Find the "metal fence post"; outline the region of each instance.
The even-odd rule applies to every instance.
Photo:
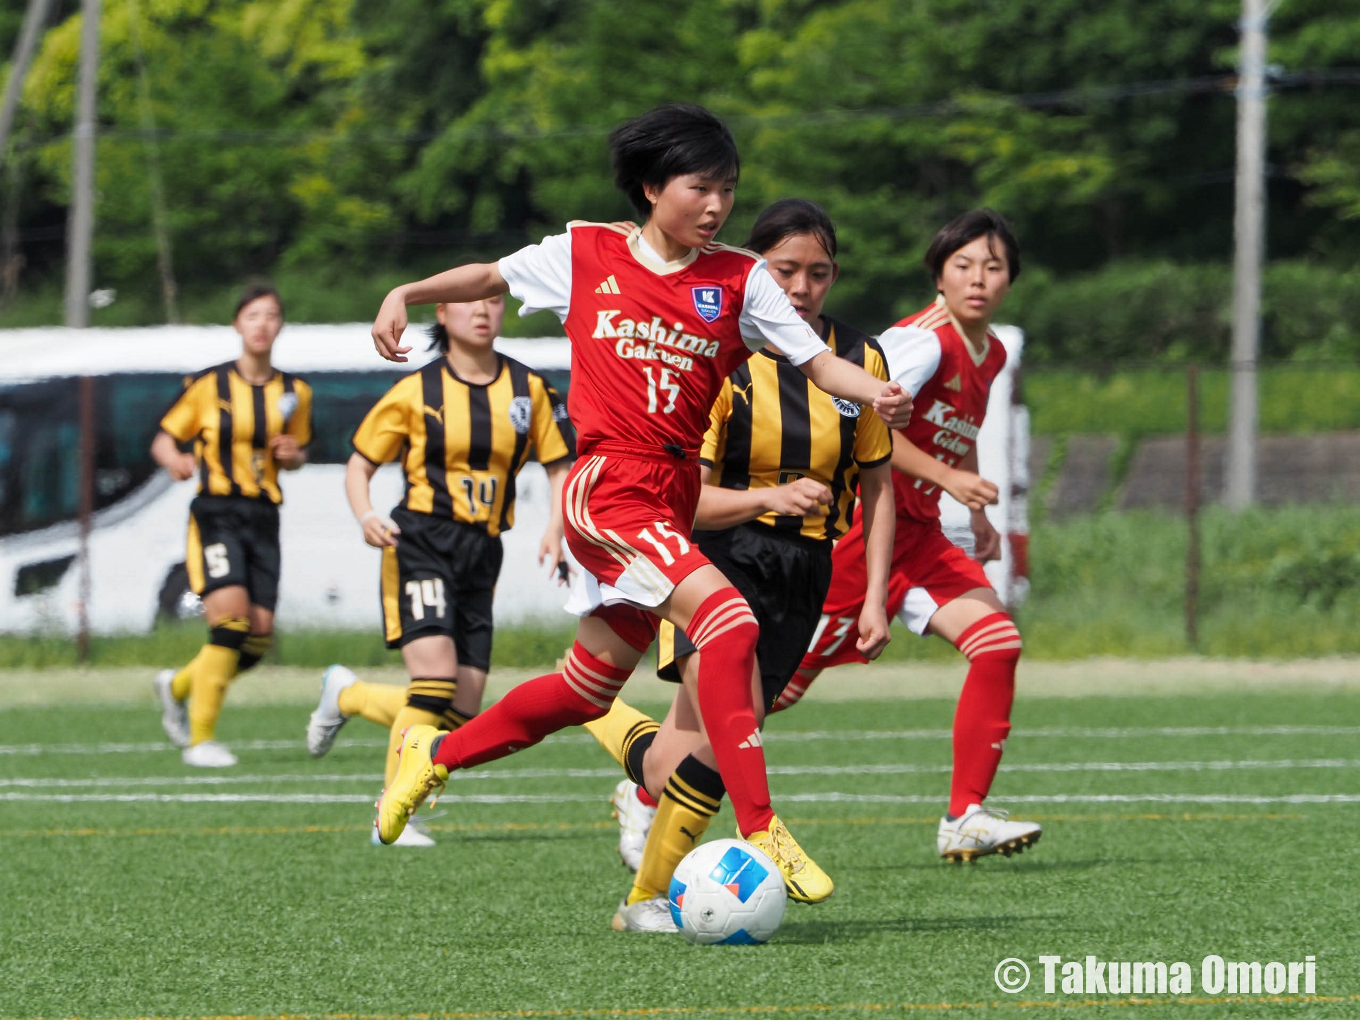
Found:
[[[1185,603],[1185,622],[1187,643],[1192,650],[1198,649],[1198,607],[1201,566],[1199,516],[1200,492],[1200,461],[1197,382],[1198,365],[1190,365],[1187,369],[1187,428],[1186,507],[1188,528]]]

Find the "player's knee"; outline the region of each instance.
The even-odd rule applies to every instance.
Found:
[[[455,679],[431,677],[412,678],[408,689],[407,706],[440,717],[452,708],[452,703],[456,693],[457,683]]]
[[[227,617],[216,622],[210,629],[210,643],[218,646],[236,651],[241,651],[249,635],[249,621],[244,617]]]
[[[759,634],[758,623],[748,604],[736,588],[729,586],[716,592],[703,602],[692,618],[686,632],[694,646],[701,652],[706,646],[718,641],[735,657],[743,658],[754,653]]]
[[[603,717],[608,711],[623,685],[631,674],[631,670],[612,665],[593,655],[578,640],[565,658],[560,673],[563,680],[577,697],[576,712],[580,717],[578,725]]]
[[[1005,613],[994,613],[969,627],[958,639],[957,646],[970,662],[985,661],[999,663],[1018,663],[1022,650],[1022,641],[1020,633],[1013,620]]]
[[[250,633],[242,644],[238,672],[244,672],[252,668],[260,662],[272,647],[273,639],[273,633]]]

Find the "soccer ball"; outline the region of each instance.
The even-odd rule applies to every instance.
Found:
[[[705,843],[688,854],[675,869],[669,888],[669,904],[673,920],[686,940],[695,944],[749,945],[766,942],[780,926],[785,912],[787,897],[782,875],[767,855],[749,843],[734,839],[722,839]]]

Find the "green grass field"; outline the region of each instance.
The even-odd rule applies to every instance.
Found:
[[[768,750],[775,799],[794,831],[838,881],[837,895],[819,907],[793,906],[773,943],[761,948],[693,948],[676,937],[614,934],[608,922],[629,878],[617,860],[606,798],[618,771],[593,741],[577,730],[452,782],[432,827],[441,844],[431,852],[376,848],[367,842],[384,735],[360,719],[346,729],[329,757],[313,762],[300,745],[310,674],[241,680],[220,732],[242,757],[233,771],[191,774],[161,740],[156,712],[139,673],[0,673],[0,1017],[253,1017],[537,1017],[811,1015],[853,1017],[929,1014],[1177,1017],[1353,1017],[1360,1013],[1360,888],[1352,878],[1360,827],[1356,750],[1360,719],[1356,663],[1319,661],[1291,674],[1218,666],[1095,663],[1051,675],[1034,666],[1021,680],[1035,695],[1021,697],[994,801],[1045,823],[1044,841],[1022,856],[951,868],[935,859],[932,838],[948,782],[952,668],[886,666],[828,674],[805,705],[771,723]],[[1191,963],[1195,983],[1190,995],[1045,994],[1038,957]],[[1245,995],[1201,989],[1199,962],[1207,955],[1260,963],[1317,960],[1315,993]],[[1009,956],[1028,962],[1035,980],[1022,994],[1005,995],[994,985],[993,970]],[[730,834],[727,808],[709,833]],[[884,700],[893,688],[930,696]],[[1102,683],[1123,696],[1090,696]]]

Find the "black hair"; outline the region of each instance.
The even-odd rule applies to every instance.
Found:
[[[426,348],[431,351],[436,350],[447,355],[450,343],[450,338],[443,324],[436,321],[425,330],[430,342]]]
[[[232,318],[233,323],[243,309],[252,302],[262,297],[272,296],[278,305],[280,318],[284,318],[284,307],[281,297],[272,282],[262,278],[249,281],[238,298]]]
[[[809,234],[817,238],[831,259],[835,261],[837,250],[836,228],[832,220],[822,207],[806,199],[792,198],[775,202],[759,214],[743,247],[761,255],[776,247],[789,237],[801,234]]]
[[[695,104],[673,103],[657,107],[626,122],[612,132],[609,139],[616,186],[624,193],[641,217],[649,217],[652,207],[646,196],[644,186],[663,187],[673,177],[686,174],[702,174],[725,179],[738,177],[740,164],[736,143],[725,123],[713,113]]]
[[[954,253],[979,237],[988,236],[989,246],[994,254],[993,242],[999,241],[1004,250],[1011,283],[1017,278],[1021,270],[1021,257],[1018,243],[1005,219],[991,208],[980,208],[960,215],[940,230],[931,241],[924,258],[924,264],[930,274],[932,285],[936,285],[947,259]]]

